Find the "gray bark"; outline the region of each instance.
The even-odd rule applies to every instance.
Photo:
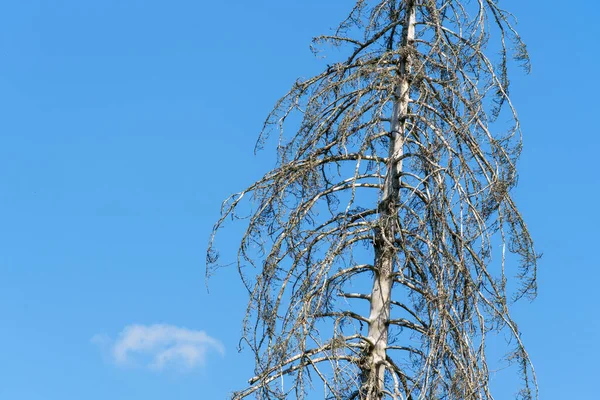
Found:
[[[370,345],[367,364],[363,373],[363,397],[369,400],[383,398],[383,393],[386,365],[391,303],[396,249],[394,243],[399,226],[397,220],[400,192],[405,125],[410,101],[410,83],[408,77],[411,68],[410,49],[413,45],[415,32],[416,10],[414,2],[410,1],[407,6],[406,19],[404,26],[404,33],[401,45],[406,49],[400,62],[399,75],[400,82],[395,90],[397,96],[393,109],[393,114],[390,119],[390,139],[389,157],[382,198],[379,207],[379,225],[375,233],[374,247],[375,259],[375,267],[373,284],[370,297],[370,308],[368,338]]]

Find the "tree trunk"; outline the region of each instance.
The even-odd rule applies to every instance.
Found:
[[[410,93],[410,84],[408,74],[411,68],[410,51],[403,51],[399,67],[399,74],[400,82],[395,89],[396,97],[390,122],[391,134],[388,163],[382,199],[379,205],[379,223],[375,233],[374,247],[375,259],[374,263],[375,267],[373,286],[370,297],[370,308],[368,338],[370,345],[366,360],[366,364],[363,368],[363,383],[361,399],[374,400],[383,398],[386,366],[391,299],[396,251],[394,242],[398,228],[398,206],[400,198],[400,188],[405,127]],[[416,13],[415,0],[407,0],[406,6],[405,20],[401,46],[408,50],[414,45]]]

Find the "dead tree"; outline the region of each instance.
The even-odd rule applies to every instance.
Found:
[[[486,356],[486,338],[496,331],[512,337],[508,358],[518,365],[523,382],[517,396],[526,400],[538,396],[532,367],[508,308],[510,301],[535,294],[536,255],[531,238],[510,193],[517,181],[516,162],[522,145],[519,123],[508,94],[508,67],[514,63],[529,68],[526,49],[514,27],[514,17],[498,7],[497,0],[359,0],[333,34],[315,38],[315,45],[329,44],[340,48],[344,60],[330,65],[317,76],[295,83],[270,114],[257,146],[268,144],[271,132],[277,132],[278,166],[257,182],[225,201],[215,234],[229,217],[245,216],[247,226],[239,247],[237,267],[249,294],[243,341],[255,353],[256,371],[247,388],[232,395],[235,400],[250,397],[261,399],[305,398],[321,380],[325,399],[493,399],[489,387],[490,371]],[[219,265],[212,236],[208,254],[208,275]]]

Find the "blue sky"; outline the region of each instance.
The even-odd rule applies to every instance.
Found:
[[[251,149],[267,111],[296,78],[316,72],[321,64],[308,51],[310,37],[332,28],[347,10],[348,2],[223,1],[128,1],[22,0],[4,2],[0,8],[0,315],[0,399],[31,400],[220,399],[242,386],[252,372],[252,356],[236,351],[246,299],[234,272],[225,270],[212,279],[208,295],[203,280],[205,246],[222,199],[273,166],[269,154],[254,156]],[[595,253],[599,236],[597,151],[600,141],[595,123],[599,83],[594,72],[598,64],[598,2],[581,2],[566,22],[564,2],[553,0],[542,2],[503,1],[516,14],[533,59],[532,75],[514,74],[513,98],[523,122],[525,142],[516,197],[543,257],[540,264],[540,295],[534,303],[521,303],[514,310],[537,370],[542,399],[594,399],[598,367],[600,318],[597,283],[600,279],[600,263]],[[222,240],[222,251],[232,250],[234,243]],[[175,352],[159,351],[167,346]]]

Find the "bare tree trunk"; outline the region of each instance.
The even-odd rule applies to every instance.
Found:
[[[410,51],[413,45],[415,33],[416,8],[413,0],[409,0],[406,4],[406,11],[403,32],[402,46],[407,50],[402,53],[399,68],[399,74],[400,82],[395,90],[396,97],[390,122],[391,130],[390,134],[389,161],[386,174],[382,199],[379,205],[380,221],[375,233],[374,245],[375,261],[374,279],[370,297],[370,308],[368,338],[370,345],[367,357],[367,363],[363,371],[363,379],[362,398],[369,400],[379,399],[383,398],[391,304],[391,299],[396,251],[394,243],[398,227],[398,205],[399,201],[405,128],[410,94],[410,83],[408,77],[411,68]]]

